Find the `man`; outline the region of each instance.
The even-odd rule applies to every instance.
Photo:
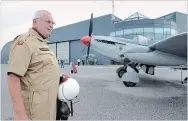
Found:
[[[79,67],[80,63],[80,59],[77,59],[78,65]]]
[[[61,64],[61,69],[63,67],[64,69],[64,64],[65,60],[60,60]]]
[[[85,60],[82,60],[82,64],[84,67]]]
[[[28,32],[16,37],[11,45],[8,68],[8,84],[9,90],[13,105],[14,116],[14,120],[56,120],[56,103],[58,87],[59,85],[60,71],[57,60],[52,52],[48,47],[47,40],[52,31],[54,25],[54,21],[52,17],[51,13],[45,10],[38,10],[34,15],[32,26]]]

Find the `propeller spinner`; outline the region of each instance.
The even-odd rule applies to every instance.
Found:
[[[91,40],[91,36],[87,36],[83,37],[80,39],[83,44],[89,47],[90,45]]]

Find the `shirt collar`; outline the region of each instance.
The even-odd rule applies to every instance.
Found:
[[[29,29],[29,34],[36,36],[37,36],[37,37],[40,41],[47,42],[48,42],[48,38],[43,38],[41,34],[37,31],[32,28]]]

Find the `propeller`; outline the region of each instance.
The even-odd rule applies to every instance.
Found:
[[[89,27],[89,35],[81,38],[82,39],[80,39],[82,43],[86,45],[88,47],[87,50],[86,62],[87,62],[89,55],[90,50],[91,40],[93,29],[93,12],[91,15]]]

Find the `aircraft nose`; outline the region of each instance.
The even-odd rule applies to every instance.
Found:
[[[87,46],[89,46],[91,42],[91,36],[86,36],[84,37],[83,37],[80,39],[82,43],[86,45]]]

